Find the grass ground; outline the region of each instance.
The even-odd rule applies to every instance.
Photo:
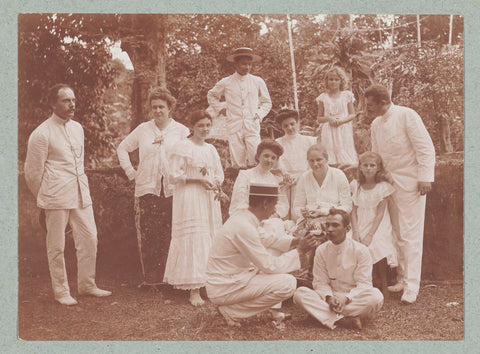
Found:
[[[462,340],[464,336],[464,312],[463,285],[456,283],[423,284],[416,304],[408,306],[401,305],[398,293],[387,299],[376,320],[361,331],[338,328],[332,331],[323,327],[294,306],[291,300],[284,303],[283,310],[292,314],[293,318],[285,323],[285,327],[278,330],[270,320],[263,317],[251,319],[240,328],[227,327],[213,304],[207,301],[205,305],[199,308],[192,307],[188,302],[187,292],[170,290],[162,292],[142,292],[136,286],[136,282],[130,280],[98,281],[102,287],[113,291],[113,296],[106,298],[78,297],[79,305],[71,307],[60,306],[53,299],[48,277],[21,276],[19,283],[19,337],[24,340],[166,340],[174,341],[195,340],[393,340]],[[72,283],[72,295],[76,297],[75,287]]]

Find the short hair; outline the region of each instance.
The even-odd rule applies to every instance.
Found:
[[[385,86],[379,85],[371,85],[365,90],[364,94],[365,100],[369,97],[373,97],[373,98],[377,103],[381,101],[386,101],[384,102],[389,103],[391,102],[390,95],[387,88]]]
[[[294,118],[298,123],[299,119],[299,115],[298,111],[290,109],[281,109],[277,115],[275,116],[275,120],[277,124],[281,126],[281,125],[285,119]]]
[[[357,179],[359,183],[359,184],[363,184],[365,181],[365,177],[361,171],[360,165],[363,160],[370,158],[375,159],[375,161],[378,167],[378,170],[375,176],[375,182],[378,183],[382,181],[386,181],[389,182],[389,180],[386,174],[386,170],[385,170],[381,156],[377,153],[370,151],[366,151],[368,152],[365,152],[359,156],[359,165],[357,171]]]
[[[150,106],[152,101],[153,100],[158,99],[166,101],[169,109],[171,111],[173,110],[176,104],[176,100],[175,97],[173,97],[168,89],[161,87],[155,87],[151,89],[148,98],[148,102]]]
[[[311,152],[315,151],[319,152],[321,154],[328,160],[328,153],[324,145],[320,143],[317,143],[313,145],[307,150],[307,160]]]
[[[209,119],[212,123],[212,117],[204,110],[195,110],[188,115],[188,122],[190,123],[190,127],[192,127],[193,128],[196,123],[201,120],[205,118]]]
[[[278,196],[265,196],[253,195],[249,195],[249,206],[254,207],[256,207],[260,205],[266,201],[269,201],[277,203],[278,199]]]
[[[340,215],[342,218],[342,222],[344,227],[348,227],[350,224],[350,214],[345,211],[344,210],[333,207],[331,208],[330,208],[328,216],[329,215]]]
[[[337,66],[333,66],[332,68],[328,70],[325,74],[324,81],[325,79],[325,86],[328,90],[328,76],[331,72],[332,73],[336,74],[340,79],[341,83],[340,84],[340,90],[346,90],[348,87],[348,78],[345,72],[341,67]]]
[[[67,88],[73,91],[73,89],[67,84],[62,83],[58,83],[53,86],[49,88],[48,93],[48,102],[49,106],[53,106],[56,102],[58,98],[58,93],[60,90],[61,89],[67,89]]]
[[[265,139],[260,142],[260,143],[257,148],[257,149],[255,157],[258,163],[258,159],[262,152],[267,149],[272,151],[278,157],[280,157],[284,152],[284,150],[282,146],[277,142],[271,139]]]

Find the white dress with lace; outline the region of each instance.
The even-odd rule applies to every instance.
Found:
[[[358,184],[357,180],[353,180],[350,185],[351,187],[353,204],[357,207],[357,213],[358,227],[360,235],[360,241],[364,238],[370,230],[375,218],[377,207],[379,203],[393,193],[395,190],[393,186],[386,182],[378,182],[372,190],[365,190]],[[370,252],[373,263],[377,262],[386,256],[390,265],[395,265],[396,261],[396,250],[393,243],[393,239],[392,226],[387,206],[382,219],[382,220],[375,233],[372,238],[372,241],[369,247]]]
[[[329,164],[347,164],[357,166],[358,162],[357,154],[354,146],[353,129],[352,120],[350,122],[334,127],[327,122],[321,124],[321,142],[325,147],[329,156]],[[351,91],[341,91],[339,98],[333,98],[327,93],[323,93],[315,99],[317,103],[322,102],[324,109],[324,115],[334,117],[337,119],[344,119],[349,115],[348,110],[348,104],[354,102],[355,98]]]
[[[221,210],[219,201],[214,199],[214,192],[206,189],[200,183],[185,183],[186,178],[207,178],[215,184],[223,182],[224,176],[219,154],[213,145],[205,143],[201,145],[194,144],[189,138],[177,143],[170,161],[170,170],[169,183],[174,187],[172,217],[172,235],[164,277],[164,281],[177,288],[186,290],[199,288],[205,285],[206,277],[205,272],[212,240],[214,233],[222,224]]]

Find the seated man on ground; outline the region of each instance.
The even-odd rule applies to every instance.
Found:
[[[274,320],[281,320],[285,318],[285,314],[271,311],[270,307],[291,297],[296,289],[296,279],[288,273],[304,266],[306,261],[305,253],[313,247],[314,241],[312,237],[305,237],[299,240],[291,240],[290,250],[278,256],[272,255],[264,246],[261,241],[258,230],[261,221],[269,218],[275,211],[278,195],[278,186],[262,185],[251,183],[249,191],[249,208],[238,212],[231,216],[216,234],[212,244],[207,269],[207,281],[206,286],[207,294],[211,302],[219,306],[219,311],[226,320],[228,325],[239,326],[239,320],[259,314],[265,311],[270,311]]]
[[[345,236],[350,228],[350,219],[348,213],[339,209],[331,208],[325,224],[327,235],[329,240],[317,248],[315,255],[313,273],[313,290],[306,287],[299,287],[294,294],[294,303],[302,308],[326,327],[333,329],[338,325],[359,329],[380,310],[383,304],[383,294],[372,285],[372,263],[368,248],[364,245]]]

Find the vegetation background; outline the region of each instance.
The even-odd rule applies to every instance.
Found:
[[[273,102],[272,112],[262,123],[262,136],[279,136],[280,132],[271,121],[275,111],[286,105],[294,106],[294,99],[286,15],[20,14],[18,41],[19,74],[18,88],[19,250],[19,334],[22,339],[85,340],[92,339],[133,340],[353,339],[350,331],[331,332],[319,330],[288,302],[285,309],[294,311],[294,320],[281,330],[260,319],[244,330],[224,329],[211,303],[199,311],[192,311],[182,293],[139,295],[136,286],[141,278],[133,216],[133,185],[118,166],[115,150],[119,143],[135,126],[149,118],[146,100],[149,88],[155,85],[166,86],[178,100],[173,117],[182,123],[190,110],[207,107],[206,93],[219,79],[232,73],[234,68],[224,59],[235,47],[250,46],[264,59],[252,71],[266,80]],[[419,302],[408,312],[402,310],[396,298],[388,300],[376,324],[362,334],[355,334],[354,339],[463,339],[463,55],[463,20],[462,16],[430,15],[417,15],[324,15],[291,15],[299,109],[303,130],[311,134],[316,126],[316,97],[325,90],[322,76],[331,65],[341,65],[350,77],[350,88],[355,94],[357,111],[363,111],[362,93],[370,83],[383,83],[391,89],[393,102],[413,108],[419,112],[433,139],[438,156],[434,188],[428,199],[424,245],[423,282]],[[55,306],[50,293],[44,235],[38,223],[38,211],[33,197],[26,187],[22,172],[29,133],[51,113],[46,101],[46,90],[58,81],[72,85],[78,98],[76,118],[84,126],[86,139],[85,155],[99,237],[97,280],[115,293],[111,301],[101,302],[96,299],[80,299],[80,305],[72,311]],[[359,118],[355,123],[355,144],[359,154],[369,148],[369,122]],[[227,175],[223,188],[229,195],[235,176],[230,166],[226,142],[215,140]],[[67,238],[67,266],[71,287],[75,289],[75,258],[72,240]],[[112,57],[111,47],[118,42],[129,55],[134,70],[127,69],[121,61]]]

